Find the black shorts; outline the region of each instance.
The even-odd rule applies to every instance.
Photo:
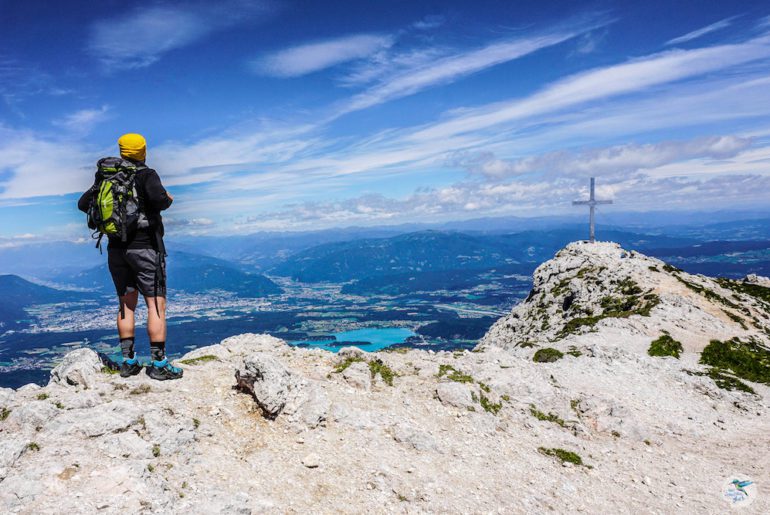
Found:
[[[118,296],[123,296],[138,289],[141,294],[147,297],[166,297],[166,281],[165,258],[157,251],[153,249],[112,249],[108,250],[108,265]]]

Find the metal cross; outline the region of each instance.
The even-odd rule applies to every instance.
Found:
[[[572,205],[588,205],[590,209],[590,217],[589,240],[592,244],[595,240],[595,205],[613,204],[613,200],[596,200],[595,195],[595,178],[591,177],[590,180],[590,195],[589,200],[573,201]]]

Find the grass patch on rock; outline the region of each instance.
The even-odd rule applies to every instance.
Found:
[[[719,303],[733,309],[739,309],[739,306],[712,290],[696,283],[683,278],[679,275],[675,275],[675,278],[687,288],[703,296],[713,302]]]
[[[576,333],[583,327],[593,327],[600,321],[607,318],[626,318],[633,315],[650,316],[651,310],[661,302],[659,296],[653,293],[644,293],[635,281],[628,277],[616,283],[617,294],[604,296],[600,302],[602,310],[600,314],[577,317],[569,320],[559,332],[556,338],[562,338],[568,335]]]
[[[560,351],[553,348],[548,347],[546,348],[538,349],[533,356],[533,362],[543,363],[554,362],[562,358],[563,358],[564,354]]]
[[[686,370],[684,371],[690,375],[708,377],[714,381],[717,387],[726,390],[732,391],[737,390],[753,394],[757,393],[752,388],[733,376],[720,369],[714,368],[710,368],[704,372]]]
[[[219,361],[219,357],[212,355],[204,355],[199,357],[181,360],[180,363],[187,365],[195,365],[212,361]]]
[[[49,394],[45,393],[41,393],[36,396],[37,400],[45,400],[49,398]]]
[[[384,363],[380,359],[376,359],[369,362],[369,367],[371,374],[373,380],[378,374],[386,384],[393,387],[393,381],[397,374]]]
[[[582,352],[579,350],[574,346],[570,346],[568,350],[565,353],[574,357],[578,357],[582,356]]]
[[[4,407],[0,410],[0,421],[5,421],[10,415],[12,411],[11,410]]]
[[[502,402],[497,403],[493,403],[489,398],[482,394],[479,400],[480,404],[484,410],[495,415],[502,409]]]
[[[648,355],[655,357],[663,357],[670,356],[679,359],[680,355],[683,350],[682,344],[678,341],[671,337],[668,333],[664,333],[658,338],[652,341],[648,351]]]
[[[336,365],[333,371],[335,373],[340,373],[347,369],[351,364],[358,362],[365,362],[365,360],[361,357],[356,356],[352,356],[347,358],[343,361]]]
[[[770,384],[770,349],[752,337],[746,342],[737,337],[726,341],[712,340],[704,349],[701,355],[700,363],[711,366],[717,369],[728,370],[738,378],[760,383]]]
[[[467,374],[460,372],[450,365],[443,364],[439,366],[438,378],[445,377],[450,380],[455,382],[464,383],[474,383],[475,381],[473,377]]]
[[[531,415],[537,419],[541,421],[545,421],[555,423],[561,427],[565,427],[565,421],[559,417],[555,414],[550,412],[547,414],[539,410],[534,404],[530,404],[529,410]]]
[[[104,365],[101,369],[101,373],[112,375],[119,374],[120,370],[119,369],[115,369],[105,366]]]
[[[557,458],[561,463],[570,463],[577,466],[586,466],[589,468],[593,467],[584,464],[582,458],[574,452],[559,448],[551,448],[539,447],[538,452],[545,455]]]
[[[147,384],[143,384],[136,387],[129,392],[129,394],[134,395],[141,395],[149,393],[151,391],[151,387]]]
[[[717,281],[719,285],[725,288],[754,297],[766,310],[770,309],[770,288],[755,284],[722,278],[718,278]]]

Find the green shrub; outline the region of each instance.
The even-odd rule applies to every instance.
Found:
[[[351,365],[357,362],[366,362],[363,358],[357,356],[353,356],[347,358],[343,361],[335,366],[334,373],[341,373]]]
[[[554,362],[562,358],[565,355],[560,351],[554,348],[546,347],[548,348],[543,348],[536,351],[533,357],[533,361],[541,363]]]
[[[680,355],[683,350],[682,344],[678,341],[674,339],[668,334],[664,333],[658,338],[652,341],[647,353],[651,356],[659,357],[672,356],[679,359]]]
[[[393,381],[396,374],[385,364],[379,359],[376,359],[369,362],[369,368],[371,373],[371,377],[374,378],[379,374],[383,381],[389,386],[393,386]]]
[[[729,370],[739,378],[759,383],[770,384],[770,350],[753,338],[745,342],[736,337],[726,341],[712,340],[702,353],[700,363],[719,369]]]

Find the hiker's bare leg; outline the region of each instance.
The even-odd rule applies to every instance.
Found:
[[[150,342],[166,342],[166,301],[165,297],[145,297],[148,311],[147,326],[147,330]]]
[[[117,326],[120,339],[131,338],[135,336],[135,311],[138,300],[138,291],[134,291],[118,298],[122,306],[122,314],[120,307],[117,316]]]

